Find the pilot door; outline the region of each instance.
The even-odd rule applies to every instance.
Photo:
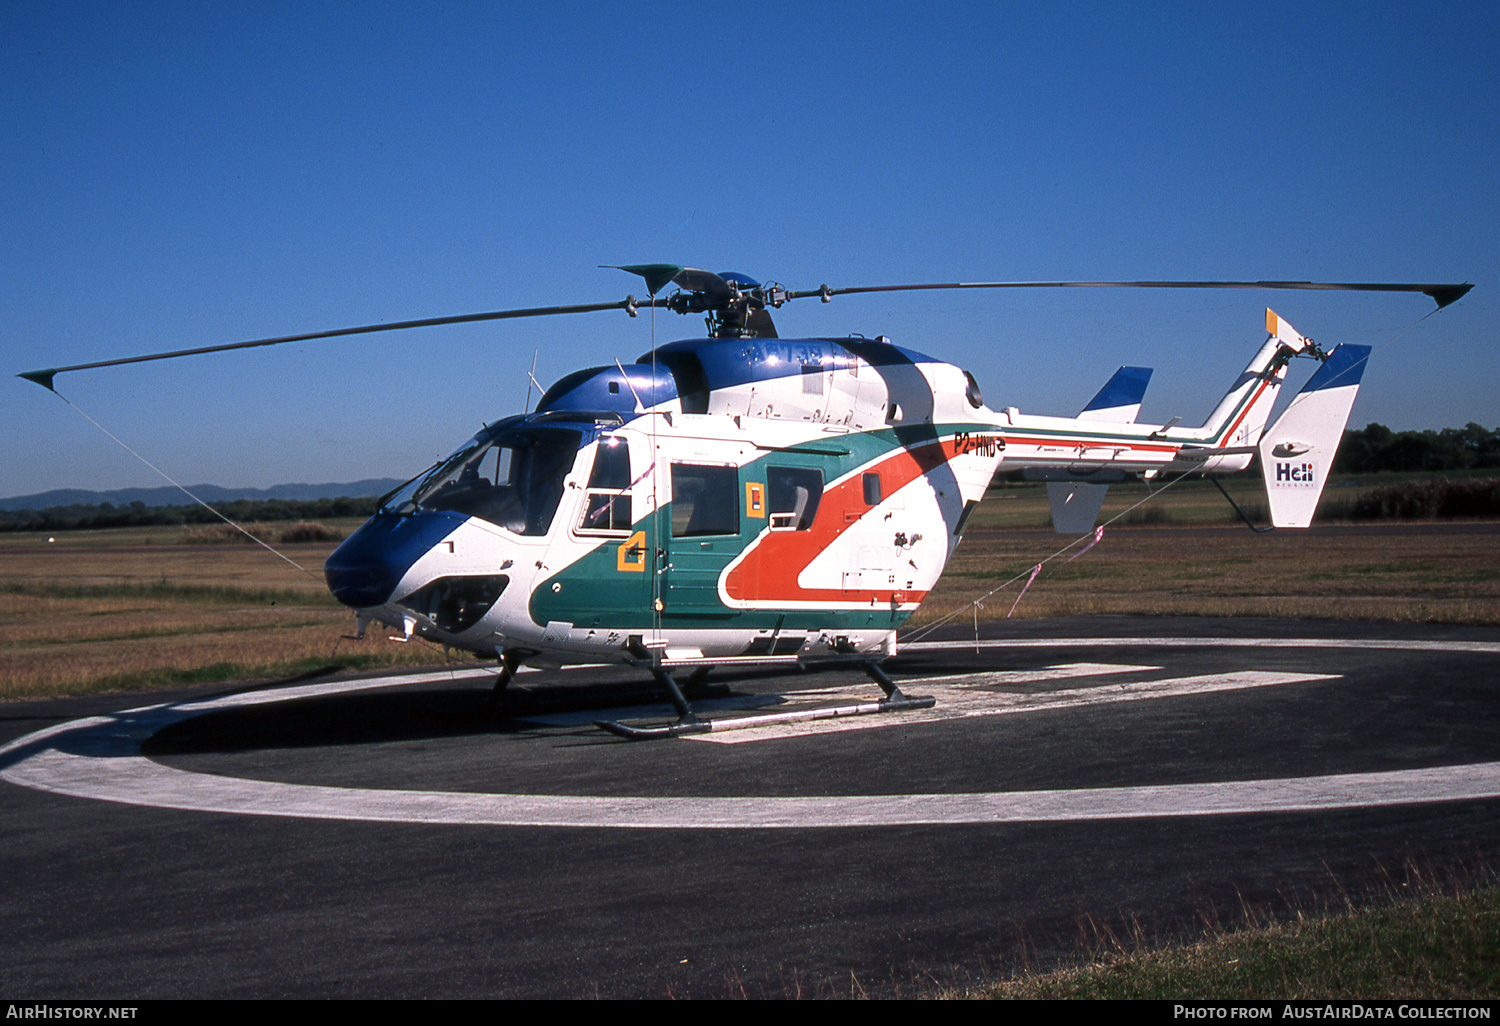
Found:
[[[578,579],[568,585],[573,590],[571,619],[580,626],[639,627],[650,624],[652,577],[653,518],[645,512],[650,506],[649,475],[632,469],[650,463],[643,452],[632,457],[630,440],[622,435],[603,435],[599,440],[573,532],[574,540],[594,549],[588,558],[575,564]]]

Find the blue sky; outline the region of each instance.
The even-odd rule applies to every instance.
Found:
[[[744,273],[797,288],[957,280],[1158,278],[1472,281],[1470,297],[1430,318],[1425,297],[1321,293],[1069,291],[846,298],[789,305],[776,315],[782,335],[879,335],[971,368],[991,405],[1059,415],[1075,412],[1121,363],[1156,367],[1142,419],[1200,421],[1262,338],[1266,304],[1320,342],[1379,346],[1351,421],[1409,428],[1500,422],[1500,14],[1492,3],[1384,4],[824,4],[94,4],[10,2],[0,9],[0,293],[7,372],[357,324],[515,307],[616,300],[642,285],[596,265],[662,261]],[[523,408],[533,351],[542,382],[700,331],[698,319],[609,313],[345,339],[63,376],[58,390],[182,482],[252,485],[410,475],[454,448],[482,424]],[[0,437],[0,495],[160,482],[52,394],[8,375],[0,383],[10,426]]]

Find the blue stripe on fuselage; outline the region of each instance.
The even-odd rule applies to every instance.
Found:
[[[418,560],[468,519],[467,515],[443,511],[425,511],[414,515],[378,514],[363,524],[330,555],[325,563],[325,578],[334,597],[343,604],[356,609],[380,606],[397,597],[393,593],[405,574]]]
[[[852,368],[856,358],[874,366],[939,362],[932,357],[883,342],[863,339],[757,339],[705,339],[676,341],[656,349],[657,359],[674,354],[688,354],[696,358],[702,368],[709,389],[715,390],[802,374],[804,366],[819,366],[826,371]],[[649,363],[653,355],[647,353],[638,362]]]

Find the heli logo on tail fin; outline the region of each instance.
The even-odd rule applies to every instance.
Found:
[[[1311,487],[1316,479],[1316,466],[1311,463],[1291,464],[1278,461],[1275,465],[1275,481],[1278,486],[1284,485]]]
[[[1272,521],[1275,527],[1308,527],[1328,476],[1372,348],[1367,346],[1343,344],[1336,347],[1278,420],[1261,438],[1258,449]]]

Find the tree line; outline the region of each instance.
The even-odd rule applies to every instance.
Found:
[[[149,507],[138,500],[123,506],[107,502],[96,504],[76,504],[39,510],[0,511],[0,532],[21,531],[58,531],[151,526],[194,525],[220,523],[220,518],[201,505],[157,506]],[[333,519],[338,518],[367,518],[375,513],[377,498],[329,498],[314,500],[237,500],[216,504],[215,508],[236,523]]]
[[[1462,428],[1397,432],[1379,423],[1371,423],[1361,430],[1346,430],[1332,472],[1336,474],[1469,470],[1500,467],[1500,428],[1492,430],[1471,421]]]

